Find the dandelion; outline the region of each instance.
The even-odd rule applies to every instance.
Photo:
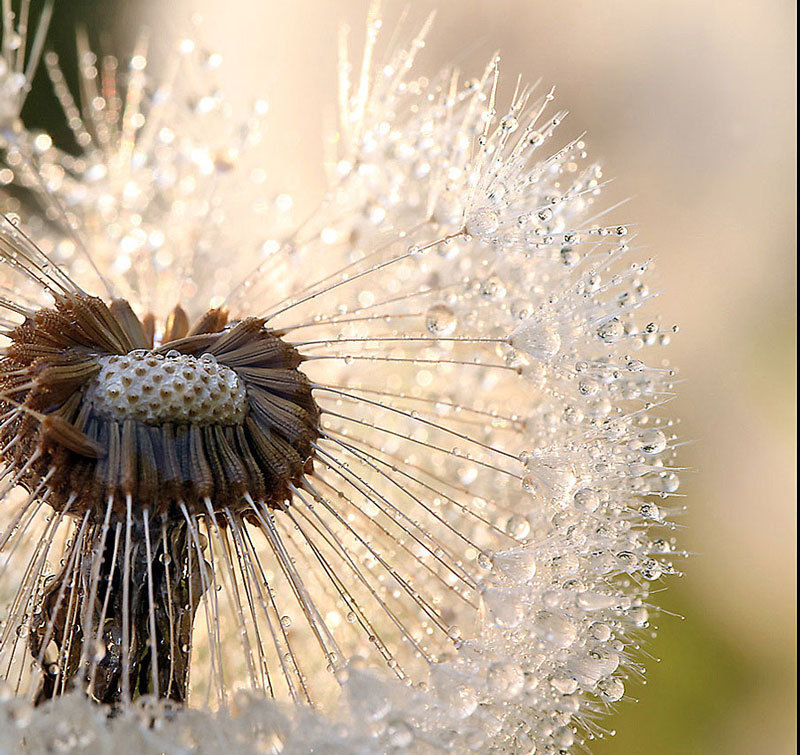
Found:
[[[379,14],[372,9],[363,63],[355,76],[342,41],[339,132],[330,189],[313,215],[293,228],[286,219],[287,197],[267,195],[252,159],[268,109],[262,100],[240,124],[212,79],[220,59],[184,39],[158,79],[150,73],[144,41],[124,67],[79,38],[80,98],[70,92],[53,52],[42,59],[80,151],[70,155],[19,122],[19,96],[3,87],[3,153],[9,177],[0,247],[3,356],[0,365],[0,456],[2,460],[0,589],[9,602],[0,630],[0,666],[17,712],[26,704],[27,742],[48,742],[47,715],[69,723],[70,737],[100,740],[145,709],[157,740],[130,739],[129,747],[167,749],[225,732],[255,752],[328,745],[346,751],[454,750],[565,751],[605,733],[598,716],[626,695],[626,683],[642,674],[637,651],[650,609],[648,584],[674,572],[670,498],[677,492],[673,427],[657,410],[672,394],[672,370],[645,362],[645,347],[668,343],[670,330],[642,319],[651,301],[647,262],[627,261],[636,249],[628,226],[606,221],[613,208],[599,203],[603,171],[588,161],[583,137],[557,142],[565,112],[552,109],[553,93],[518,85],[508,110],[498,114],[499,59],[465,82],[452,70],[430,80],[412,73],[429,24],[406,46],[382,51]],[[3,45],[6,70],[18,70],[28,45]],[[41,45],[41,26],[26,57],[35,64]],[[278,715],[271,700],[292,703]]]

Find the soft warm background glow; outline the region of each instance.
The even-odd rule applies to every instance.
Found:
[[[796,196],[795,4],[789,0],[727,3],[704,0],[577,0],[565,3],[536,0],[415,0],[408,12],[405,33],[417,28],[431,9],[439,14],[419,71],[428,75],[454,61],[468,74],[477,73],[495,49],[501,50],[506,95],[519,75],[557,87],[558,104],[571,110],[561,132],[565,141],[587,128],[589,149],[615,179],[608,201],[632,197],[613,217],[621,222],[638,224],[638,238],[656,258],[664,293],[660,306],[665,323],[682,325],[670,351],[684,378],[679,399],[669,408],[683,420],[684,493],[690,506],[680,543],[697,554],[658,599],[668,609],[688,617],[683,621],[664,615],[657,621],[662,631],[647,650],[664,661],[649,664],[649,686],[630,689],[641,703],[624,705],[614,722],[620,733],[597,753],[793,753],[795,740],[796,594],[795,506]],[[263,95],[270,100],[272,117],[265,161],[275,186],[292,194],[300,217],[323,192],[323,132],[335,119],[337,24],[348,23],[354,43],[360,38],[368,0],[263,0],[182,0],[165,15],[162,2],[137,5],[80,0],[53,32],[62,39],[76,16],[96,29],[98,20],[116,34],[108,46],[124,53],[131,30],[147,22],[156,51],[170,35],[187,33],[190,8],[205,16],[200,36],[224,55],[223,81],[241,102]],[[405,5],[386,1],[384,34],[390,37]]]

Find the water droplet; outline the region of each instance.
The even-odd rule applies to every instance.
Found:
[[[592,511],[596,511],[600,503],[600,497],[597,492],[589,488],[580,488],[572,498],[576,508],[591,513]]]
[[[580,592],[576,598],[576,602],[579,608],[584,611],[591,611],[608,609],[615,605],[616,599],[614,596],[590,592]]]
[[[500,219],[498,213],[492,209],[484,207],[476,209],[467,220],[467,232],[484,240],[492,235],[498,230],[500,223]]]
[[[604,341],[608,343],[614,343],[620,340],[624,335],[624,327],[619,318],[614,317],[599,326],[597,332],[598,336]]]
[[[672,472],[669,472],[662,475],[661,480],[661,490],[665,493],[673,493],[678,490],[680,483],[679,479],[676,474]]]
[[[645,519],[653,521],[661,521],[661,513],[657,505],[651,502],[645,502],[640,505],[639,511],[642,517]]]
[[[523,539],[529,535],[530,531],[530,523],[526,518],[518,515],[512,515],[508,520],[505,527],[505,531],[510,535],[518,539]]]
[[[589,636],[594,639],[600,642],[606,642],[611,638],[612,634],[611,628],[605,622],[593,622],[589,628]]]
[[[649,429],[641,433],[639,437],[642,452],[650,455],[660,453],[666,449],[667,445],[667,439],[663,432],[657,429]]]
[[[643,560],[640,567],[640,574],[646,579],[650,581],[656,580],[662,575],[663,569],[662,565],[656,560],[648,557],[647,559]]]
[[[647,608],[643,606],[635,606],[628,611],[627,616],[637,627],[647,627],[649,616]]]
[[[429,332],[435,335],[446,336],[451,334],[455,329],[457,321],[456,314],[448,307],[442,304],[433,306],[427,311],[425,320],[426,328]]]
[[[563,264],[567,267],[575,267],[580,261],[580,255],[577,251],[570,247],[565,247],[561,249],[561,259]]]
[[[577,690],[578,686],[577,681],[569,677],[556,677],[551,680],[551,686],[561,694],[566,695],[571,695]]]
[[[603,698],[609,702],[617,702],[624,696],[624,685],[622,681],[616,678],[602,680],[598,683],[597,688]]]
[[[631,551],[624,550],[616,553],[616,559],[618,567],[624,571],[631,572],[636,569],[638,562],[638,557]]]
[[[518,128],[519,124],[517,118],[510,114],[502,118],[500,122],[500,128],[504,131],[509,133],[513,133]]]

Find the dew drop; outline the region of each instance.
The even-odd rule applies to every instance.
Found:
[[[484,207],[478,209],[468,218],[467,227],[467,231],[472,235],[485,239],[493,234],[498,230],[500,223],[500,219],[498,213],[492,209]]]
[[[620,340],[624,334],[624,327],[622,323],[618,318],[614,317],[599,326],[597,332],[598,336],[604,341],[608,343],[614,343]]]
[[[622,681],[615,678],[602,680],[598,683],[597,688],[603,698],[609,702],[617,702],[624,696],[624,685]]]
[[[667,441],[666,437],[662,431],[655,429],[645,430],[640,436],[641,451],[649,455],[661,453],[667,448]]]
[[[426,329],[432,334],[442,336],[450,335],[455,329],[457,321],[456,315],[449,307],[440,304],[431,307],[426,314],[425,321]]]

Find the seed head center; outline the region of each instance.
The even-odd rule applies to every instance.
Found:
[[[89,388],[87,395],[96,413],[109,419],[119,420],[132,419],[151,425],[160,425],[168,422],[177,423],[232,425],[239,424],[244,420],[247,406],[245,385],[234,370],[218,363],[212,354],[204,354],[200,358],[172,351],[166,355],[147,350],[137,350],[124,355],[111,355],[98,358],[101,368]]]

